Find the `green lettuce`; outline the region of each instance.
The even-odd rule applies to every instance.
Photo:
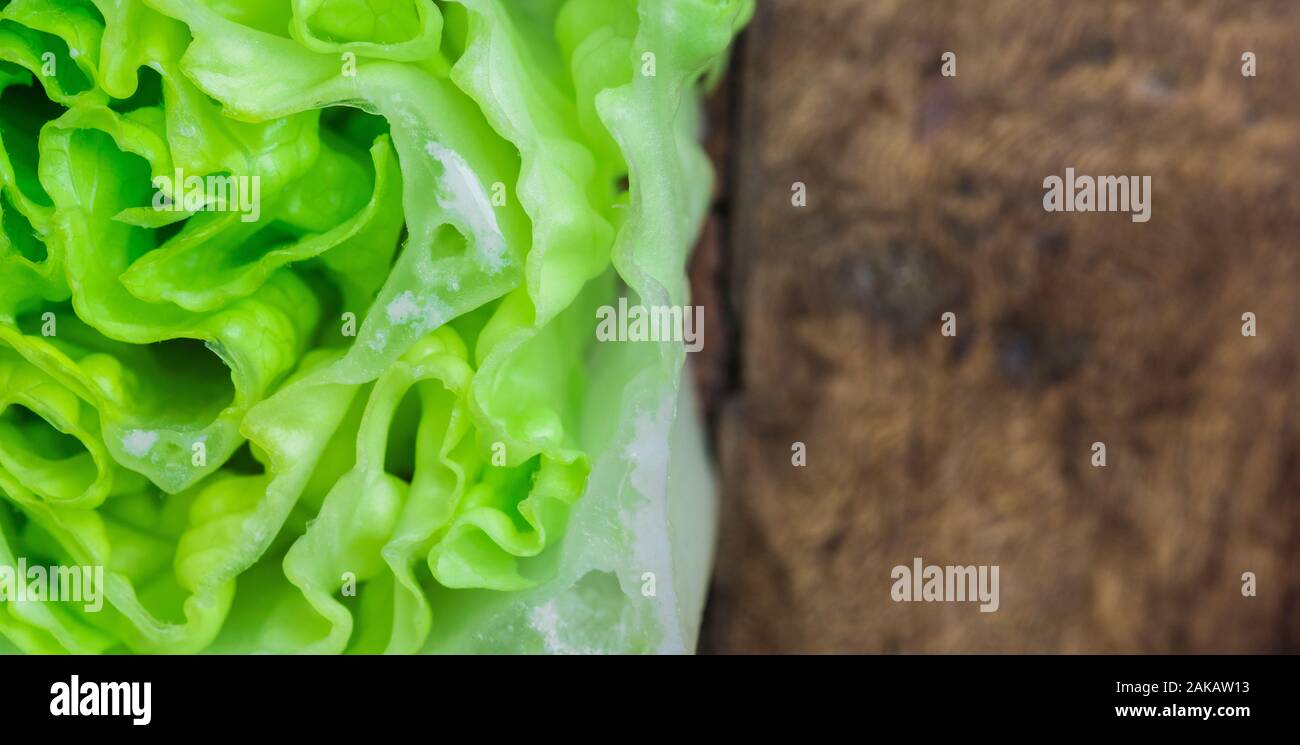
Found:
[[[711,557],[714,505],[679,342],[594,344],[597,310],[624,294],[645,306],[686,304],[685,260],[709,205],[711,168],[698,143],[701,88],[716,76],[731,40],[753,11],[748,0],[0,0],[0,565],[102,566],[102,608],[65,599],[18,599],[0,583],[0,649],[43,653],[350,652],[644,652],[693,650]]]

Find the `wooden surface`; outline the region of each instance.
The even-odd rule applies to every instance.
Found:
[[[697,365],[724,485],[720,546],[701,651],[1300,651],[1300,63],[1300,2],[1043,2],[1039,0],[760,0],[760,11],[737,50],[732,76],[716,102],[714,149],[724,173],[717,216],[693,265],[693,282],[711,323]],[[1139,225],[1122,214],[1048,214],[1042,209],[1042,179],[1069,166],[1083,173],[1152,176],[1152,221]],[[1001,608],[983,615],[970,603],[893,603],[889,570],[918,556],[933,564],[999,564]],[[1257,54],[1258,78],[1241,77],[1241,52]],[[944,51],[957,53],[957,78],[938,75]],[[957,313],[958,337],[940,336],[940,315]],[[1241,313],[1257,314],[1258,337],[1241,336]],[[1241,573],[1257,573],[1258,596],[1242,597]],[[791,183],[807,184],[808,206],[791,206]],[[1091,443],[1107,444],[1107,467],[1091,466]],[[807,467],[791,466],[791,444],[807,445]]]

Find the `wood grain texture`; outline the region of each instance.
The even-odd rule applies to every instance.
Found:
[[[1300,2],[1042,2],[1038,0],[760,0],[760,10],[736,53],[723,196],[712,243],[695,261],[695,290],[725,329],[700,365],[724,484],[721,543],[701,647],[705,651],[1300,651],[1300,114]],[[971,604],[891,602],[890,569],[917,556],[936,564],[995,564],[1001,566],[1001,609],[984,615]],[[1042,209],[1043,178],[1069,166],[1081,173],[1152,176],[1152,221],[1133,224],[1125,214],[1048,214]],[[1258,78],[1242,78],[1240,56],[1246,49],[1258,55]],[[938,75],[944,50],[958,56],[957,78]],[[957,338],[940,336],[940,314],[958,316]],[[1240,335],[1242,312],[1258,315],[1258,337]],[[791,183],[807,184],[808,207],[791,206]],[[807,443],[808,467],[790,465],[794,441]],[[1257,574],[1258,597],[1242,597],[1240,575]],[[1089,465],[1094,441],[1107,445],[1107,467]]]

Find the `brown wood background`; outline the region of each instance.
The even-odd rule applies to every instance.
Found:
[[[715,98],[712,146],[722,174],[717,209],[692,268],[696,298],[707,307],[706,349],[693,357],[724,485],[720,546],[701,651],[1300,651],[1300,3],[1291,0],[1099,2],[1024,0],[759,0],[759,12],[737,48],[732,74]],[[969,604],[891,602],[889,569],[918,555],[935,564],[999,564],[1002,608],[985,615]],[[1152,175],[1152,220],[1138,225],[1123,214],[1048,214],[1041,208],[1043,178],[1071,166],[1081,173]],[[957,313],[958,338],[940,336],[940,314]],[[940,55],[957,53],[957,78],[940,77]],[[1108,445],[1108,467],[1089,465],[1093,441]],[[1258,77],[1240,75],[1242,51],[1258,55]],[[1240,335],[1242,312],[1258,315],[1258,337]],[[791,206],[791,183],[807,184],[808,207]],[[807,443],[808,466],[790,465],[794,441]],[[1242,597],[1240,575],[1257,574],[1258,596]]]

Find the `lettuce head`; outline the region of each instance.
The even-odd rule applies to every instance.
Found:
[[[645,652],[693,650],[711,554],[714,505],[678,341],[596,343],[598,310],[622,299],[654,308],[685,304],[684,260],[707,210],[712,174],[699,144],[700,96],[753,7],[742,0],[0,0],[0,570],[0,650],[39,653]],[[72,567],[95,569],[74,589]]]

